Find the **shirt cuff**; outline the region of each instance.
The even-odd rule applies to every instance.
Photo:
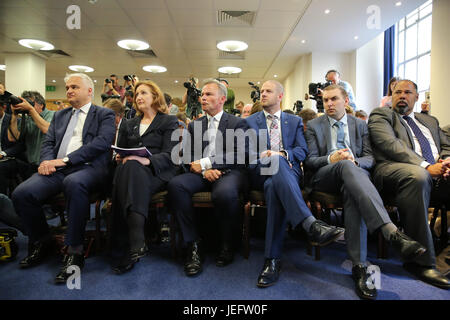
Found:
[[[204,171],[212,168],[212,164],[210,159],[211,158],[208,157],[200,159],[200,164],[203,172]]]
[[[427,166],[432,165],[426,161],[424,161],[419,165],[423,168],[426,169],[426,167],[429,167]]]
[[[331,158],[331,154],[329,155],[328,155],[327,159],[327,163],[330,164],[331,163],[330,158]]]

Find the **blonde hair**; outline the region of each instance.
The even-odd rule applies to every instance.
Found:
[[[168,114],[169,110],[165,101],[165,99],[164,95],[161,90],[156,83],[150,80],[142,80],[137,83],[134,88],[133,106],[136,111],[136,115],[140,115],[143,113],[137,108],[136,99],[136,92],[139,86],[144,85],[148,86],[153,96],[153,102],[151,106],[154,109],[159,112],[163,113]]]

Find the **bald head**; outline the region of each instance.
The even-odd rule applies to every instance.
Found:
[[[264,82],[261,88],[261,104],[264,109],[268,112],[272,114],[276,112],[281,109],[281,103],[284,93],[284,89],[282,85],[278,81],[272,80]]]

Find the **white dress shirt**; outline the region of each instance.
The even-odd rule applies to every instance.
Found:
[[[89,102],[89,103],[81,107],[80,110],[78,118],[77,123],[74,130],[73,135],[67,147],[66,155],[67,155],[79,149],[83,144],[82,136],[83,132],[83,128],[87,117],[87,115],[91,106],[91,102]]]
[[[213,121],[213,126],[215,131],[213,134],[215,137],[217,134],[217,132],[220,121],[223,114],[223,111],[222,111],[218,113],[213,117],[207,114],[208,123],[207,127],[209,131],[211,121]],[[211,156],[209,155],[199,160],[202,170],[203,173],[204,171],[212,168]]]

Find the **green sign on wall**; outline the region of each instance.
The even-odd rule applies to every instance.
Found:
[[[46,90],[47,92],[52,91],[56,91],[56,86],[46,86]]]

